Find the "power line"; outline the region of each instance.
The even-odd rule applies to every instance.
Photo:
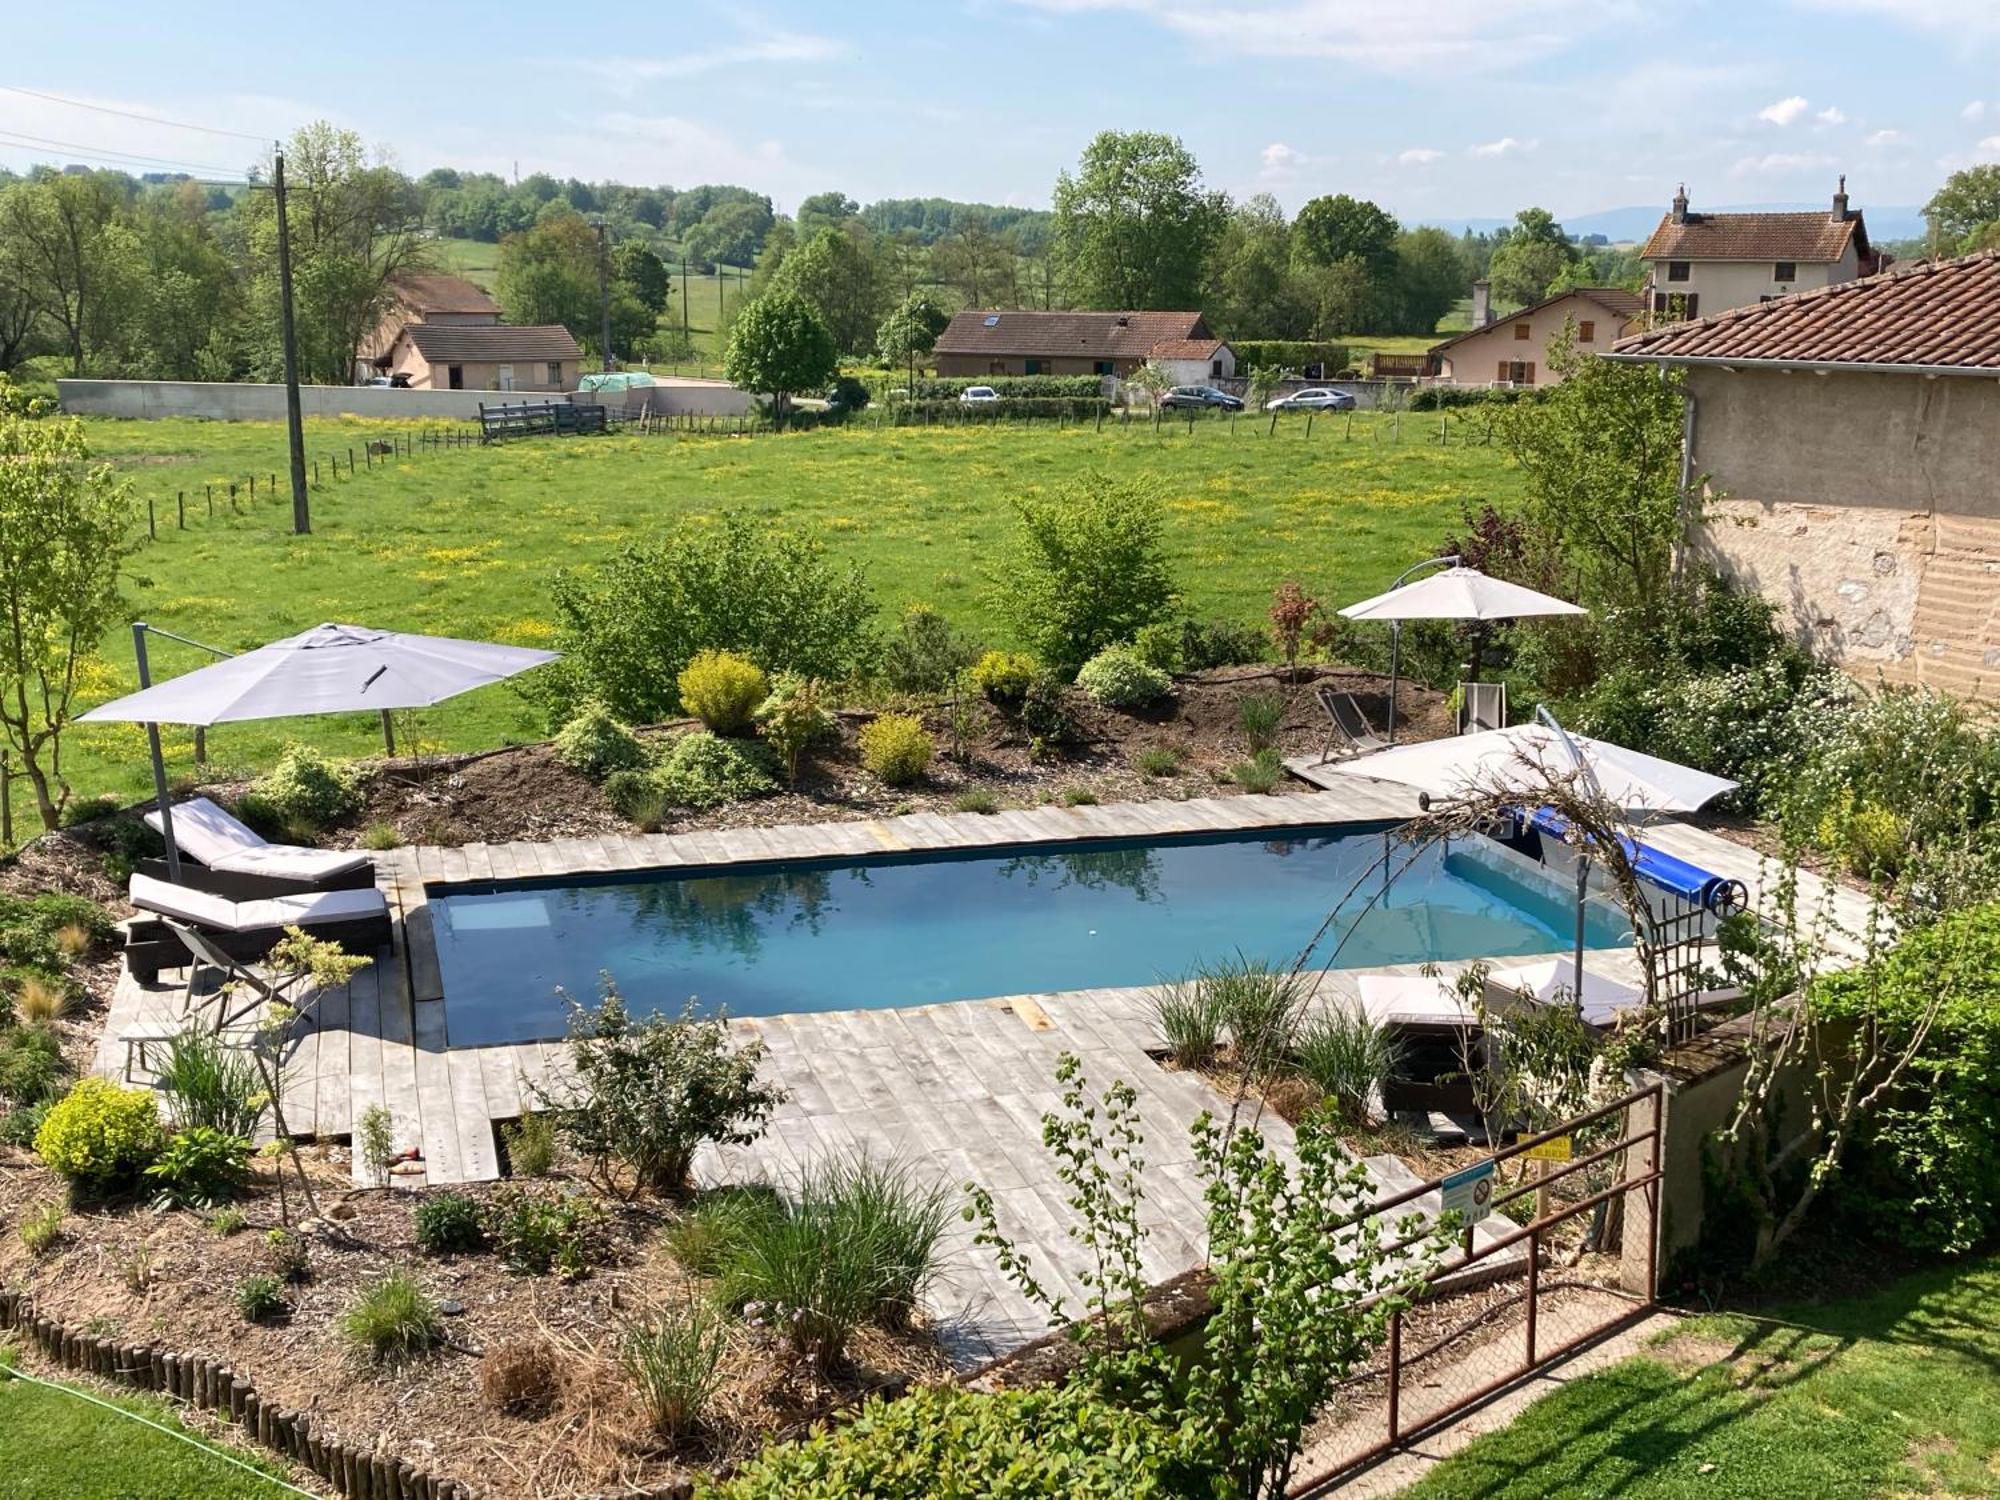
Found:
[[[0,142],[38,149],[52,149],[85,159],[134,165],[155,171],[210,174],[213,180],[242,184],[248,180],[241,172],[232,177],[226,176],[229,170],[205,163],[194,163],[68,142],[0,129]]]
[[[268,145],[268,137],[203,125],[167,120],[136,112],[74,99],[20,86],[0,84],[0,90],[37,98],[72,107],[120,117],[164,127],[190,130],[217,136],[252,140]]]

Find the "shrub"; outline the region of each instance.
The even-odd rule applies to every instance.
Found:
[[[934,741],[916,716],[903,714],[881,714],[861,729],[858,739],[862,765],[888,786],[902,786],[915,782],[923,775],[934,753]]]
[[[42,1123],[50,1106],[50,1101],[44,1100],[31,1104],[20,1105],[0,1117],[0,1143],[31,1150]]]
[[[826,705],[827,694],[820,681],[793,673],[780,673],[773,682],[770,693],[754,712],[759,731],[778,758],[789,785],[796,785],[800,765],[805,754],[816,744],[838,738],[838,722]]]
[[[1057,376],[1053,375],[1007,376],[988,376],[970,377],[920,377],[910,391],[911,399],[918,402],[942,401],[955,402],[966,388],[979,385],[990,386],[1006,401],[1018,398],[1041,399],[1083,399],[1102,398],[1103,378],[1095,375]]]
[[[202,1125],[182,1127],[169,1139],[155,1161],[144,1168],[144,1176],[155,1185],[155,1205],[164,1208],[215,1208],[241,1194],[249,1179],[249,1160],[253,1148],[250,1140]]]
[[[680,673],[702,649],[731,650],[753,659],[769,672],[791,671],[838,683],[865,672],[878,652],[872,626],[876,605],[861,569],[832,561],[817,538],[776,527],[764,517],[732,512],[716,522],[685,520],[659,542],[629,546],[593,573],[567,572],[557,575],[554,602],[562,660],[552,669],[543,694],[559,715],[586,695],[600,696],[613,713],[630,722],[654,722],[674,716],[683,709],[677,686]]]
[[[61,1055],[58,1039],[52,1031],[40,1026],[22,1026],[0,1032],[0,1096],[22,1107],[54,1098],[69,1070]]]
[[[239,1049],[224,1046],[216,1035],[192,1024],[170,1040],[166,1055],[156,1072],[155,1085],[167,1099],[170,1117],[180,1128],[205,1127],[233,1136],[253,1140],[270,1101],[255,1063]]]
[[[443,1340],[442,1318],[434,1301],[409,1274],[397,1269],[365,1289],[343,1315],[339,1323],[345,1336],[379,1360],[421,1353]]]
[[[575,1093],[542,1101],[558,1111],[559,1132],[578,1155],[592,1162],[597,1176],[607,1187],[616,1186],[615,1164],[630,1170],[634,1188],[676,1195],[685,1189],[693,1155],[700,1144],[744,1145],[754,1141],[785,1092],[756,1079],[765,1051],[760,1042],[735,1047],[722,1016],[696,1017],[691,1001],[678,1019],[656,1015],[634,1020],[608,976],[598,1006],[572,1008],[567,1045]]]
[[[1238,722],[1244,736],[1247,748],[1254,756],[1277,747],[1287,710],[1283,696],[1273,692],[1252,692],[1241,699],[1238,706]]]
[[[1281,758],[1275,748],[1268,748],[1258,752],[1250,758],[1233,766],[1229,773],[1232,780],[1245,791],[1255,794],[1268,794],[1282,781],[1285,773]]]
[[[362,782],[359,770],[346,762],[334,760],[311,746],[295,742],[285,747],[272,771],[253,783],[252,791],[261,807],[286,824],[318,829],[356,811],[362,804]]]
[[[1210,1060],[1217,1050],[1227,1020],[1217,988],[1195,975],[1155,988],[1150,998],[1154,1020],[1163,1038],[1170,1060],[1182,1068],[1197,1068]]]
[[[678,1308],[660,1310],[628,1327],[618,1347],[619,1364],[637,1391],[655,1432],[669,1439],[681,1439],[697,1428],[722,1381],[722,1361],[730,1338],[725,1320],[699,1295],[690,1291]]]
[[[229,1238],[247,1228],[247,1215],[238,1207],[230,1206],[218,1209],[209,1215],[207,1222],[209,1229],[219,1238]]]
[[[993,650],[981,655],[969,670],[973,688],[1003,710],[1017,711],[1039,672],[1039,665],[1031,655]]]
[[[935,1495],[1062,1496],[1067,1500],[1165,1500],[1171,1496],[1211,1493],[1208,1484],[1191,1482],[1185,1435],[1139,1411],[1092,1399],[1079,1387],[985,1394],[948,1386],[922,1386],[895,1400],[870,1399],[852,1421],[826,1429],[802,1441],[768,1446],[713,1490],[706,1500],[835,1500],[864,1495],[873,1500],[927,1500]]]
[[[1042,660],[1068,675],[1105,647],[1131,639],[1139,629],[1170,614],[1177,596],[1163,543],[1164,510],[1157,489],[1143,482],[1120,483],[1098,476],[1047,495],[1017,501],[1021,534],[1004,565],[996,607]]]
[[[103,1078],[92,1076],[79,1079],[62,1099],[51,1106],[36,1135],[35,1148],[47,1166],[74,1183],[104,1190],[131,1181],[152,1161],[160,1149],[162,1125],[150,1091],[123,1088]]]
[[[645,764],[645,749],[636,735],[614,717],[600,699],[588,698],[564,724],[553,740],[553,754],[562,765],[601,782],[613,773]]]
[[[1037,759],[1050,757],[1085,741],[1086,729],[1072,708],[1068,686],[1054,673],[1045,672],[1038,675],[1023,698],[1019,713],[1021,726],[1030,735],[1030,753]]]
[[[678,687],[682,706],[713,732],[726,735],[742,734],[750,728],[754,711],[769,693],[764,672],[747,657],[718,650],[701,650],[678,675]]]
[[[604,782],[605,797],[610,806],[643,832],[657,832],[663,825],[674,804],[654,771],[650,770],[625,770],[613,772]]]
[[[1300,1029],[1294,1041],[1295,1062],[1299,1071],[1333,1102],[1350,1124],[1365,1124],[1371,1099],[1395,1071],[1399,1050],[1391,1034],[1360,1011],[1335,1004],[1324,1009]]]
[[[1182,622],[1182,657],[1186,671],[1204,671],[1222,667],[1251,664],[1265,660],[1265,639],[1257,627],[1241,622],[1215,618],[1205,622],[1190,619]]]
[[[520,1177],[540,1177],[548,1175],[555,1165],[557,1150],[555,1121],[549,1114],[531,1111],[523,1114],[516,1123],[502,1126],[500,1134],[512,1175]]]
[[[385,1105],[371,1104],[361,1113],[353,1139],[353,1149],[357,1157],[368,1166],[378,1186],[386,1181],[386,1169],[394,1150],[393,1117]]]
[[[279,1278],[269,1274],[259,1273],[248,1276],[237,1284],[233,1296],[238,1312],[247,1322],[259,1323],[275,1319],[289,1310]]]
[[[562,1385],[562,1360],[559,1351],[545,1340],[498,1344],[487,1349],[480,1362],[480,1389],[487,1406],[518,1418],[533,1419],[547,1415],[554,1407]]]
[[[578,1278],[605,1255],[603,1209],[593,1200],[578,1194],[541,1192],[509,1187],[499,1190],[484,1222],[497,1254],[512,1272],[527,1275],[555,1274],[565,1279]]]
[[[308,1241],[300,1234],[287,1228],[275,1227],[268,1231],[264,1238],[264,1257],[274,1273],[287,1282],[302,1282],[310,1277],[310,1258]]]
[[[959,793],[951,801],[955,811],[988,815],[997,814],[1001,808],[1001,801],[997,793],[989,788],[975,786]]]
[[[777,789],[765,747],[728,740],[706,731],[695,731],[677,736],[652,775],[653,783],[672,805],[706,811],[735,800],[767,794]]]
[[[978,647],[954,630],[947,619],[930,605],[919,603],[907,608],[896,634],[888,641],[883,658],[883,676],[891,690],[911,696],[933,698],[946,694],[961,674],[982,658]]]
[[[1181,626],[1177,623],[1156,621],[1140,628],[1134,635],[1131,645],[1132,652],[1143,664],[1171,677],[1185,670],[1185,656]]]
[[[1160,746],[1142,749],[1133,758],[1133,766],[1144,775],[1156,778],[1169,777],[1178,773],[1183,763],[1182,753],[1176,748]]]
[[[65,1211],[60,1203],[49,1203],[24,1212],[19,1225],[20,1237],[24,1246],[31,1254],[39,1256],[53,1249],[62,1240]]]
[[[1097,702],[1113,708],[1141,708],[1156,702],[1171,691],[1171,680],[1167,674],[1147,665],[1127,646],[1112,646],[1104,649],[1083,665],[1077,676],[1077,687]]]
[[[427,1196],[418,1203],[413,1214],[414,1236],[419,1249],[429,1255],[449,1255],[473,1253],[485,1248],[486,1238],[480,1204],[465,1194],[447,1191]]]

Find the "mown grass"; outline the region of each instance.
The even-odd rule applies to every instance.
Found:
[[[1192,611],[1261,622],[1275,583],[1293,576],[1331,604],[1384,588],[1407,564],[1432,555],[1466,504],[1517,497],[1518,476],[1496,448],[1439,444],[1429,421],[1361,414],[1353,421],[1286,417],[1270,437],[1262,419],[1150,428],[854,429],[747,438],[677,435],[528,440],[491,448],[423,452],[344,478],[345,454],[391,428],[353,420],[308,422],[308,453],[343,456],[340,481],[323,460],[310,537],[290,534],[288,501],[268,497],[266,475],[284,469],[282,424],[90,421],[92,448],[128,474],[140,499],[151,495],[161,531],[127,565],[129,616],[230,649],[244,649],[330,619],[536,645],[550,639],[549,579],[560,566],[587,565],[678,520],[738,508],[823,534],[834,552],[863,562],[890,618],[907,603],[926,600],[993,644],[1009,643],[993,607],[993,573],[1014,532],[1013,500],[1095,472],[1157,480],[1166,496],[1169,549]],[[511,687],[486,688],[398,728],[433,745],[472,749],[541,735],[540,720]],[[379,731],[363,717],[222,726],[208,736],[212,763],[249,769],[268,765],[288,738],[307,738],[339,754],[369,754]],[[141,795],[150,787],[139,727],[83,725],[66,742],[66,767],[79,792]],[[129,628],[108,630],[87,699],[94,702],[135,686]],[[260,500],[209,518],[202,489],[256,472]],[[207,660],[185,647],[155,643],[155,676],[185,672]],[[164,731],[174,770],[191,767],[191,734]],[[177,491],[188,494],[188,530],[175,529]],[[16,787],[18,827],[30,827],[24,788]]]
[[[1406,1493],[1406,1500],[1511,1500],[1616,1495],[1628,1500],[1712,1500],[1718,1496],[1755,1496],[1762,1500],[1853,1500],[1882,1495],[1987,1496],[2000,1492],[2000,1257],[1925,1272],[1861,1298],[1777,1309],[1766,1318],[1724,1314],[1692,1320],[1657,1351],[1576,1380],[1535,1404],[1506,1429],[1479,1439]]]
[[[36,1387],[0,1374],[0,1500],[99,1500],[112,1496],[144,1497],[148,1500],[276,1500],[288,1490],[222,1460],[209,1445],[193,1446],[137,1423],[117,1417],[71,1394]],[[108,1397],[121,1408],[181,1430],[171,1410],[156,1402]],[[244,1458],[261,1471],[276,1473],[274,1467],[254,1458]]]

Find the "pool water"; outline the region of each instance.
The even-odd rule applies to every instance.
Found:
[[[739,1016],[908,1005],[1014,994],[1147,984],[1238,955],[1286,966],[1318,932],[1332,908],[1385,854],[1382,832],[1288,832],[1069,845],[1053,850],[961,852],[560,881],[450,887],[430,895],[452,1046],[475,1046],[560,1037],[566,1028],[561,991],[587,1003],[607,972],[635,1011],[678,1011],[689,1000]],[[1315,964],[1340,968],[1565,950],[1574,941],[1573,897],[1538,871],[1478,840],[1424,851],[1367,911],[1358,893],[1346,905],[1359,922],[1335,921],[1315,953]],[[1605,948],[1627,941],[1623,916],[1595,901],[1587,909],[1586,944]],[[1398,870],[1411,851],[1394,846]]]

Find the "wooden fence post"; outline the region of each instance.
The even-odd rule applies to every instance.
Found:
[[[185,492],[177,492],[177,515],[178,529],[186,530],[185,515]]]
[[[147,507],[149,539],[156,540],[157,536],[155,508],[155,503],[153,497],[149,494],[147,498]]]

